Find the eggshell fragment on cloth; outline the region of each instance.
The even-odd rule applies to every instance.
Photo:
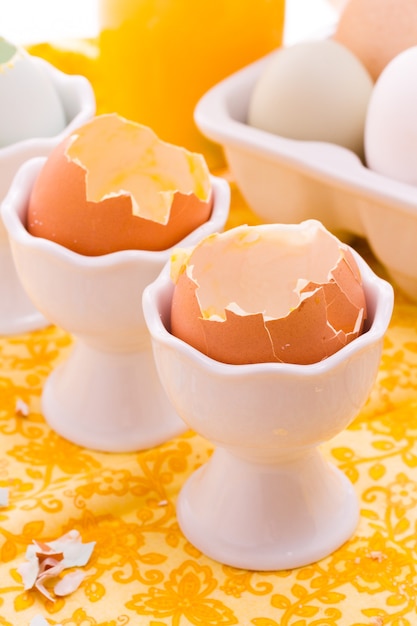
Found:
[[[417,4],[415,0],[351,0],[346,3],[335,32],[333,38],[353,52],[367,69],[375,82],[383,70],[392,59],[404,50],[417,44]]]
[[[29,626],[49,626],[49,622],[40,614],[38,614],[33,617],[30,622]],[[56,626],[63,626],[60,624],[56,624]]]
[[[85,578],[85,571],[71,569],[84,566],[88,563],[96,542],[83,543],[79,531],[72,530],[55,540],[48,542],[33,540],[26,550],[26,561],[18,566],[18,572],[21,576],[25,590],[35,588],[49,600],[55,601],[56,596],[68,595],[74,592]],[[58,577],[53,590],[54,596],[46,586],[50,582]],[[62,576],[62,572],[70,567],[71,571]]]
[[[76,252],[86,255],[99,255],[125,249],[163,250],[171,247],[210,218],[212,206],[212,192],[209,171],[203,156],[162,141],[150,128],[125,119],[115,114],[107,114],[96,117],[69,136],[52,151],[40,172],[32,191],[28,208],[27,227],[32,235],[52,240]]]
[[[241,226],[222,233],[208,236],[192,249],[175,251],[171,259],[171,278],[175,284],[171,308],[171,333],[211,358],[229,364],[242,364],[268,362],[281,362],[307,365],[318,362],[335,353],[357,337],[362,332],[366,314],[366,301],[358,266],[349,247],[342,243],[316,220],[308,220],[297,225],[272,224],[257,226]]]
[[[7,507],[9,503],[9,489],[5,487],[0,487],[0,507]]]
[[[1,105],[0,128],[0,147],[4,147],[27,139],[54,136],[62,132],[67,123],[63,105],[55,88],[42,66],[34,62],[34,58],[23,49],[0,37],[0,99]]]

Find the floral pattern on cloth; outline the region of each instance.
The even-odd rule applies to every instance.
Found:
[[[293,570],[265,572],[239,570],[213,561],[194,548],[183,536],[176,521],[175,504],[180,488],[189,475],[209,458],[213,450],[211,443],[190,431],[156,448],[138,453],[99,453],[66,442],[48,427],[41,412],[41,392],[46,378],[72,348],[72,338],[54,325],[25,335],[0,338],[0,488],[8,491],[8,503],[0,508],[0,626],[28,626],[34,617],[42,614],[49,625],[69,626],[310,626],[412,626],[416,625],[417,563],[417,305],[396,292],[395,310],[385,341],[380,370],[369,399],[350,427],[322,447],[325,457],[340,468],[352,482],[360,503],[360,522],[351,540],[322,561]],[[32,540],[49,541],[75,529],[85,542],[95,542],[95,548],[85,569],[85,579],[73,594],[50,601],[34,589],[24,590],[18,569]],[[228,226],[257,221],[245,208],[235,188],[231,199],[234,207]],[[354,241],[361,253],[371,256],[364,242]]]

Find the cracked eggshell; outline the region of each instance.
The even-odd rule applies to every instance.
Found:
[[[99,255],[127,249],[162,250],[172,247],[209,218],[212,210],[212,192],[209,171],[203,156],[161,141],[151,129],[113,114],[98,116],[74,132],[53,150],[46,161],[33,187],[28,207],[27,228],[32,235],[52,240],[82,255]]]
[[[309,220],[298,225],[271,224],[259,226],[241,226],[222,233],[208,236],[192,249],[175,251],[171,259],[171,276],[175,284],[171,309],[171,333],[217,361],[232,364],[275,362],[310,364],[321,361],[338,351],[361,333],[366,315],[366,302],[359,269],[350,248],[342,243],[316,220]]]
[[[65,127],[67,123],[63,106],[58,94],[42,67],[35,64],[33,59],[25,50],[14,45],[5,39],[0,37],[0,100],[1,104],[0,127],[0,147],[4,147],[27,139],[41,137],[49,137],[59,134]]]

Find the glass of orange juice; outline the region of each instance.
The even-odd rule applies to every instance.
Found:
[[[224,162],[222,151],[203,137],[195,125],[192,114],[199,98],[218,81],[282,44],[286,0],[100,0],[99,72],[103,98],[97,93],[98,113],[115,112],[127,118],[152,127],[162,139],[204,154],[211,169],[221,167]]]

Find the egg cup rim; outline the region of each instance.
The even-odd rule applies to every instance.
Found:
[[[372,321],[368,329],[335,353],[317,362],[310,364],[301,364],[274,362],[243,364],[228,364],[214,359],[206,355],[183,340],[173,335],[166,327],[161,315],[160,308],[156,303],[156,297],[162,294],[170,287],[173,291],[174,286],[169,274],[169,264],[165,265],[159,276],[152,283],[145,287],[142,297],[142,302],[145,318],[153,341],[158,342],[179,351],[188,359],[197,363],[204,369],[212,371],[216,370],[219,375],[232,377],[247,376],[261,376],[278,372],[282,375],[306,377],[319,377],[337,367],[349,359],[382,341],[390,323],[394,304],[394,290],[390,283],[377,275],[357,251],[348,246],[357,261],[363,280],[367,305],[369,299],[368,290],[373,290],[377,293]]]
[[[184,238],[169,248],[157,251],[134,249],[116,251],[100,255],[83,255],[47,238],[34,236],[27,229],[22,221],[22,216],[18,214],[18,209],[24,202],[27,207],[27,199],[37,174],[46,161],[48,157],[34,157],[26,161],[19,169],[1,206],[1,214],[9,236],[16,240],[19,244],[54,256],[73,265],[93,270],[141,260],[158,265],[167,262],[175,249],[179,247],[186,247],[194,243],[201,238],[213,233],[213,227],[219,231],[223,229],[228,216],[230,203],[230,187],[226,180],[220,177],[210,174],[213,198],[212,209],[209,219],[192,231]]]

